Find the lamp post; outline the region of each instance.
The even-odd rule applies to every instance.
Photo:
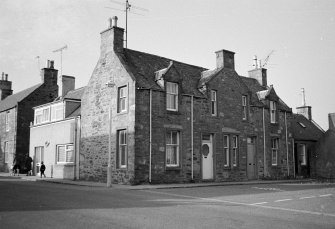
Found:
[[[111,162],[111,138],[112,120],[112,99],[109,103],[109,136],[108,143],[109,141],[108,148],[108,160],[107,177],[107,187],[111,187],[111,175],[112,171]],[[113,88],[115,85],[115,83],[111,80],[107,82],[106,85],[109,88]]]

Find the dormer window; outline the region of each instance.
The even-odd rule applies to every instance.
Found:
[[[276,123],[276,119],[277,105],[275,101],[270,101],[270,117],[271,123]]]
[[[40,108],[35,110],[35,125],[45,123],[50,121],[50,107],[46,107],[44,108]]]
[[[63,103],[59,103],[59,104],[52,105],[51,108],[51,121],[55,121],[64,119],[63,118],[64,110],[64,105]]]
[[[166,102],[167,110],[174,111],[178,111],[178,83],[166,82]]]

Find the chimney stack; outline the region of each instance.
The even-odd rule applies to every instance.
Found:
[[[329,123],[329,128],[330,130],[334,130],[335,132],[335,113],[330,113],[329,115],[328,113]]]
[[[295,108],[297,109],[297,114],[300,114],[304,116],[309,120],[311,121],[312,119],[312,115],[311,106],[303,106]]]
[[[12,90],[12,82],[10,81],[8,81],[8,74],[6,74],[3,72],[2,71],[2,76],[0,82],[0,101],[5,99],[7,97],[11,95],[12,95],[13,91]]]
[[[46,63],[46,67],[41,70],[41,79],[42,83],[46,84],[50,84],[57,85],[57,80],[58,70],[56,69],[54,69],[54,61],[52,60],[47,60]]]
[[[113,18],[109,18],[109,28],[101,32],[101,44],[100,48],[101,52],[101,57],[105,56],[107,52],[113,51],[121,53],[123,52],[124,44],[123,46],[124,40],[124,29],[122,28],[117,27],[117,21],[118,19],[115,15]]]
[[[62,96],[63,97],[70,91],[75,89],[75,77],[71,76],[62,75],[59,79],[60,82],[58,82],[58,96]]]
[[[226,68],[230,69],[235,70],[234,58],[234,54],[236,53],[226,50],[220,50],[215,52],[216,54],[216,65],[217,69],[222,68]]]

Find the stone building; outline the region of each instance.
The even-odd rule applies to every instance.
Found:
[[[335,175],[335,113],[331,113],[328,115],[329,121],[329,128],[321,137],[315,145],[313,149],[312,154],[313,161],[311,171],[311,175],[316,178],[327,179],[334,183]]]
[[[29,128],[30,124],[34,119],[34,114],[33,107],[42,104],[53,101],[57,96],[58,92],[57,79],[57,74],[58,70],[54,69],[53,61],[48,61],[48,67],[41,69],[41,83],[17,93],[12,94],[11,86],[11,82],[9,81],[7,76],[2,78],[0,82],[0,92],[1,96],[0,107],[0,171],[8,171],[8,169],[15,159],[21,164],[21,168],[24,169],[24,158],[29,152],[29,143],[30,133]]]
[[[293,141],[291,128],[292,110],[277,95],[273,86],[268,86],[266,69],[258,67],[250,71],[248,77],[239,76],[235,70],[234,52],[224,50],[217,51],[215,55],[216,69],[210,70],[162,57],[125,48],[123,44],[124,38],[124,29],[117,27],[117,18],[115,17],[109,28],[101,33],[100,57],[82,97],[82,131],[80,151],[80,179],[106,182],[110,157],[111,178],[113,183],[128,183],[135,184],[142,183],[220,181],[256,179],[264,178],[277,179],[293,176],[294,165],[293,160]]]

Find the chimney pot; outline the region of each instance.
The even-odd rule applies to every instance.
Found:
[[[50,66],[50,60],[47,60],[46,63],[46,68],[49,68]]]
[[[4,80],[4,72],[2,72],[2,80]]]
[[[110,23],[110,28],[114,27],[118,27],[117,26],[118,17],[116,16],[113,17],[109,19]]]
[[[5,74],[5,81],[8,81],[8,74]]]
[[[51,59],[49,68],[54,69],[54,61],[52,60]]]

